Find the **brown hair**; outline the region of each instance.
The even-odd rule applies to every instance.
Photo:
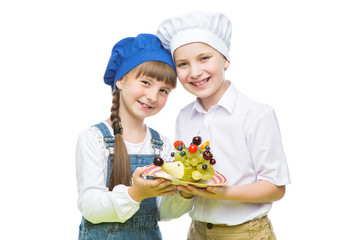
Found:
[[[114,154],[112,159],[113,163],[112,173],[109,186],[110,192],[117,184],[123,184],[127,186],[131,186],[131,177],[132,177],[129,158],[125,144],[123,138],[121,134],[115,134]],[[123,82],[129,78],[138,78],[142,76],[150,77],[159,81],[164,82],[174,88],[176,87],[176,71],[167,64],[163,62],[155,61],[149,61],[139,65],[123,76],[121,79]],[[113,93],[111,112],[110,120],[111,120],[113,130],[114,129],[119,129],[121,125],[120,112],[120,90],[115,86]]]

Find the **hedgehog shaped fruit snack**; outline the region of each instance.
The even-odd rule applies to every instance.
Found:
[[[210,150],[209,141],[206,142],[200,146],[202,140],[200,136],[196,136],[192,139],[192,143],[187,148],[183,142],[179,140],[174,142],[175,152],[172,152],[172,157],[174,157],[174,162],[165,162],[160,160],[154,159],[154,165],[161,167],[163,171],[172,176],[184,181],[195,182],[201,180],[207,180],[211,178],[215,173],[213,166],[216,162]]]

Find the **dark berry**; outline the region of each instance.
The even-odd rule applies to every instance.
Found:
[[[206,145],[208,146],[205,146],[206,151],[207,150],[210,150],[210,146]]]
[[[171,152],[171,157],[174,157],[175,156],[175,152]]]
[[[162,166],[164,162],[162,158],[158,156],[156,156],[153,161],[154,165],[157,166]]]
[[[193,144],[198,145],[200,145],[202,141],[202,138],[199,136],[195,136],[192,140]]]
[[[184,152],[183,150],[180,154],[181,156],[185,156],[186,154],[185,150]]]
[[[211,158],[209,162],[211,165],[215,165],[216,164],[216,160],[212,158],[212,160]]]
[[[184,148],[182,146],[178,146],[177,150],[180,151]]]
[[[207,170],[208,167],[207,164],[203,164],[202,167],[203,170]]]

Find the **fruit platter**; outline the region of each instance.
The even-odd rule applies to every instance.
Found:
[[[179,179],[168,174],[161,169],[161,167],[150,164],[152,165],[148,165],[146,170],[144,171],[143,175],[148,176],[149,176],[155,179],[158,178],[162,178],[170,180],[174,185],[181,185],[186,186],[190,184],[199,188],[205,188],[209,186],[222,186],[227,184],[228,182],[226,178],[220,173],[216,171],[215,172],[213,176],[208,180],[200,180],[196,182],[192,182],[180,180]]]
[[[217,163],[211,151],[208,140],[202,144],[202,139],[200,136],[196,136],[192,140],[192,142],[187,148],[181,139],[174,142],[174,146],[175,150],[171,154],[173,161],[164,162],[159,156],[155,156],[153,164],[147,166],[147,168],[142,175],[153,177],[151,178],[163,178],[171,180],[174,185],[182,185],[186,186],[190,184],[199,187],[204,188],[208,186],[221,186],[227,184],[228,182],[225,176],[224,176],[212,167]]]

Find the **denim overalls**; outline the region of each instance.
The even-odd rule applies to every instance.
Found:
[[[79,231],[79,240],[108,240],[112,239],[141,240],[155,240],[162,239],[158,224],[158,214],[156,202],[156,197],[144,199],[141,203],[139,210],[129,219],[123,223],[118,222],[93,224],[83,217],[82,220]],[[131,170],[132,174],[137,167],[144,166],[152,163],[155,156],[155,149],[154,150],[154,154],[150,155],[140,154],[129,154]],[[95,125],[103,133],[105,144],[107,148],[113,148],[114,144],[114,139],[104,123],[100,123]],[[158,133],[150,127],[152,147],[160,150],[162,149],[162,142]],[[112,162],[110,154],[108,159],[107,180],[107,186],[108,186],[112,171],[111,172]]]

